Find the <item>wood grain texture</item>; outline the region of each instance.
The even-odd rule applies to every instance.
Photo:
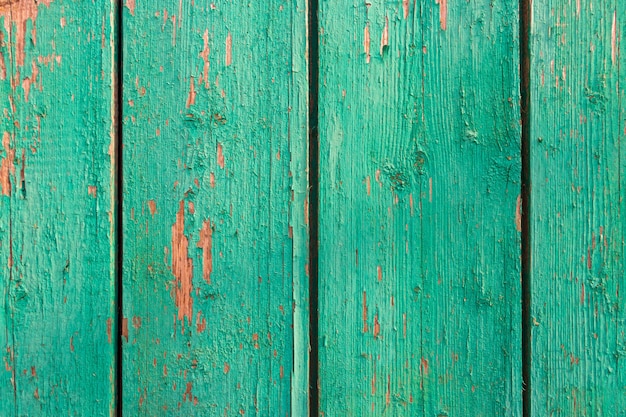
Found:
[[[561,416],[626,416],[626,354],[624,284],[624,189],[622,176],[626,159],[620,142],[624,137],[624,73],[621,65],[626,62],[621,54],[622,39],[626,21],[626,4],[619,1],[592,2],[588,1],[534,0],[531,39],[532,65],[531,154],[532,195],[531,204],[533,334],[532,339],[532,415]]]
[[[443,0],[363,3],[321,1],[320,84],[320,360],[321,414],[328,416],[421,415],[436,416],[517,416],[521,414],[520,249],[518,198],[520,191],[520,148],[517,1],[448,2]]]
[[[0,2],[0,104],[2,108],[2,149],[0,153],[0,250],[1,260],[0,287],[2,302],[0,339],[3,365],[0,372],[0,416],[74,415],[104,416],[114,413],[114,320],[114,191],[112,182],[115,160],[114,150],[113,87],[114,17],[113,2],[45,1],[21,1]]]
[[[305,2],[270,1],[260,5],[244,2],[128,1],[123,16],[124,44],[124,275],[123,374],[125,415],[276,415],[306,415],[308,358],[307,257],[307,87]]]

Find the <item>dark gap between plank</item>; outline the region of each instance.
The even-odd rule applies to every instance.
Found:
[[[319,301],[318,266],[319,240],[319,125],[318,107],[319,91],[319,45],[318,22],[319,0],[308,0],[308,20],[307,24],[308,50],[308,79],[309,97],[308,128],[309,152],[308,156],[309,206],[309,338],[310,347],[309,368],[309,416],[319,416],[319,356],[318,352],[319,346],[319,313],[318,309]]]
[[[531,110],[531,59],[529,38],[531,27],[531,0],[520,0],[519,4],[520,16],[520,86],[521,108],[521,195],[522,201],[521,226],[521,262],[522,276],[521,291],[522,317],[522,379],[523,383],[522,400],[522,417],[531,417],[532,382],[531,377],[532,343],[531,336],[532,321],[531,314],[531,225],[530,221],[531,211],[531,189],[530,154],[531,126],[530,122]]]
[[[123,308],[123,144],[123,134],[122,124],[123,110],[123,30],[122,26],[123,10],[122,1],[118,0],[113,4],[116,8],[115,31],[115,79],[114,94],[115,106],[114,110],[115,130],[115,201],[115,228],[116,234],[115,241],[116,247],[115,254],[115,286],[116,308],[116,336],[115,365],[116,369],[115,388],[116,417],[123,417],[123,368],[122,364],[123,348],[122,340]]]

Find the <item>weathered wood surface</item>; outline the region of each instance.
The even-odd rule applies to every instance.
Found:
[[[520,268],[520,239],[517,206],[520,189],[520,148],[517,1],[449,2],[442,0],[362,3],[321,1],[320,46],[320,350],[321,413],[328,416],[394,415],[465,416],[521,415]]]
[[[0,343],[2,363],[0,370],[0,416],[109,415],[114,411],[115,348],[114,257],[114,190],[112,184],[115,160],[114,152],[113,85],[114,18],[113,1],[96,2],[20,0],[0,2],[0,94],[2,146],[0,152],[0,287],[2,309],[0,313]]]
[[[269,2],[260,7],[249,2],[169,1],[152,2],[128,0],[123,15],[124,49],[123,137],[124,141],[124,245],[123,406],[125,415],[276,415],[306,415],[308,358],[307,257],[307,87],[305,2]]]
[[[532,407],[533,415],[558,416],[626,416],[626,354],[624,286],[624,189],[625,149],[620,145],[625,133],[623,57],[621,53],[623,34],[626,22],[626,3],[619,1],[601,1],[538,0],[533,2],[532,41],[531,173],[532,179],[531,211],[532,265]]]

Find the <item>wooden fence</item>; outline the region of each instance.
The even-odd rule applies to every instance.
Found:
[[[283,0],[248,2],[238,0],[0,0],[0,63],[0,416],[9,416],[389,416],[626,416],[625,214],[626,128],[626,59],[621,54],[626,5],[622,0],[420,0],[377,1]]]

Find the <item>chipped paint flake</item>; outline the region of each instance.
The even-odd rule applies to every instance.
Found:
[[[381,36],[380,49],[380,53],[381,57],[382,57],[384,53],[384,49],[389,45],[389,39],[388,41],[389,35],[389,21],[387,17],[385,17],[385,25]]]

